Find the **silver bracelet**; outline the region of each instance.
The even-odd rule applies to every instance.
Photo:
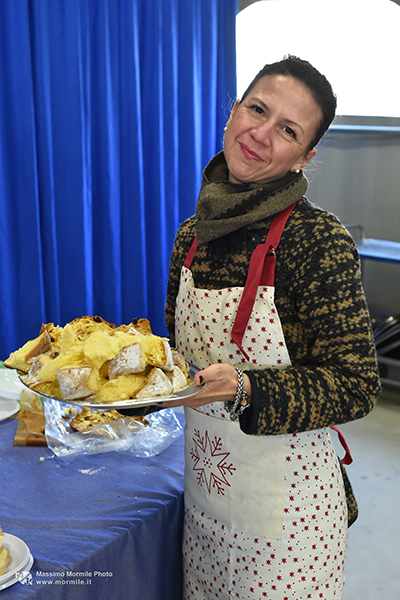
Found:
[[[248,395],[245,390],[245,386],[243,372],[239,369],[235,369],[238,374],[238,385],[234,401],[225,401],[224,406],[225,410],[230,414],[230,419],[234,420],[241,415],[242,415],[245,409],[250,406],[248,399]]]

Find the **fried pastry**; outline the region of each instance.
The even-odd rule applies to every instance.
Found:
[[[62,367],[57,370],[57,377],[62,396],[63,399],[68,400],[83,398],[96,395],[101,387],[101,380],[99,370],[91,366],[85,365],[84,366],[72,367]]]
[[[116,401],[136,398],[141,389],[147,385],[148,380],[145,376],[138,374],[128,374],[119,376],[112,380],[106,381],[94,399],[96,402],[111,403]]]
[[[75,331],[79,339],[79,340],[83,341],[89,334],[95,331],[103,331],[112,332],[116,325],[110,323],[106,321],[102,318],[98,316],[82,316],[84,317],[77,318],[70,322],[70,324]]]
[[[10,355],[3,364],[7,367],[22,370],[20,371],[28,372],[34,359],[40,355],[53,352],[50,336],[47,330],[44,330],[38,337],[25,343],[21,348],[10,354]]]
[[[142,347],[139,341],[135,341],[121,348],[114,358],[109,362],[108,371],[110,380],[122,375],[126,375],[132,373],[139,373],[145,370],[146,366],[146,362]]]
[[[150,398],[158,396],[169,396],[172,392],[172,382],[162,369],[154,367],[149,375],[145,386],[140,390],[136,393],[136,398]]]

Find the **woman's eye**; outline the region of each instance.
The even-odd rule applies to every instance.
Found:
[[[260,106],[256,105],[253,105],[252,108],[257,114],[263,114],[263,110]]]
[[[289,135],[294,138],[296,138],[296,134],[295,131],[288,126],[285,126],[284,129],[285,132]]]

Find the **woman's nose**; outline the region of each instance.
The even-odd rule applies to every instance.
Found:
[[[251,134],[253,138],[256,142],[261,143],[268,146],[271,142],[271,138],[273,129],[273,124],[269,121],[267,121],[262,124],[257,126],[252,129]]]

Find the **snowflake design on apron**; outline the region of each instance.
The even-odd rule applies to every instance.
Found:
[[[214,439],[210,439],[207,429],[204,436],[201,435],[198,429],[195,429],[193,439],[195,446],[190,451],[190,455],[194,462],[193,471],[196,472],[197,481],[199,485],[205,485],[210,494],[213,488],[219,494],[224,495],[225,487],[230,485],[228,479],[236,470],[232,463],[228,463],[229,452],[222,452],[222,441],[220,437],[214,436]]]

